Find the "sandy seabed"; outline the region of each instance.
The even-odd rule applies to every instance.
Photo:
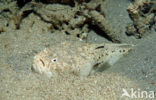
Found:
[[[125,97],[121,98],[123,88],[130,92],[131,88],[144,90],[149,91],[155,91],[156,89],[156,53],[156,36],[155,32],[151,32],[147,37],[138,40],[133,37],[127,37],[126,43],[136,44],[135,49],[130,54],[125,57],[121,59],[113,66],[109,68],[102,72],[96,73],[95,75],[84,77],[73,76],[66,74],[62,76],[55,77],[50,79],[44,76],[40,75],[36,73],[31,70],[34,55],[35,55],[42,50],[47,47],[51,45],[56,45],[62,41],[79,41],[76,38],[61,34],[56,32],[52,33],[44,32],[46,33],[37,32],[41,30],[33,27],[34,30],[30,29],[28,33],[27,29],[23,29],[15,31],[10,31],[0,34],[0,100],[62,100],[126,100],[131,99]],[[123,0],[116,1],[110,0],[107,6],[109,9],[105,11],[111,13],[107,16],[111,23],[113,27],[119,32],[124,33],[126,24],[130,21],[127,13],[125,9],[129,3],[128,0],[123,1]],[[88,37],[87,42],[94,42],[98,43],[109,42],[91,30]]]

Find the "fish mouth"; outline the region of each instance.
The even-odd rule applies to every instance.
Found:
[[[32,68],[31,68],[33,72],[40,73],[38,74],[43,74],[50,78],[51,76],[52,78],[52,72],[48,70],[45,66],[38,66],[35,64],[33,64]]]

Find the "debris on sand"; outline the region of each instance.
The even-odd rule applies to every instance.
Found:
[[[132,19],[133,23],[129,24],[127,27],[127,32],[126,30],[127,35],[133,35],[137,38],[141,38],[148,32],[153,29],[155,29],[156,31],[156,27],[154,19],[156,15],[156,1],[150,0],[134,0],[134,3],[129,5],[127,9],[128,12],[131,19]]]
[[[121,42],[119,34],[116,33],[111,27],[109,23],[106,19],[105,16],[106,16],[104,12],[101,8],[102,3],[100,1],[96,2],[92,2],[87,0],[82,0],[75,2],[74,1],[74,6],[70,6],[70,4],[65,5],[61,3],[67,0],[61,0],[62,2],[55,3],[50,3],[54,1],[52,0],[47,0],[47,2],[46,4],[44,3],[32,1],[27,3],[22,7],[21,8],[16,5],[13,7],[18,7],[18,9],[12,11],[8,6],[7,9],[14,15],[8,15],[10,20],[14,23],[13,29],[17,30],[21,28],[21,24],[24,19],[28,18],[29,15],[33,13],[36,16],[40,17],[40,20],[47,24],[51,24],[50,31],[49,29],[50,32],[59,31],[61,34],[62,32],[65,34],[80,38],[80,40],[86,40],[89,32],[91,30],[99,29],[100,34],[103,34],[103,36],[107,36],[105,38],[113,42]],[[1,28],[1,32],[6,31]],[[30,18],[28,21],[31,20]],[[56,1],[58,0],[54,0]]]

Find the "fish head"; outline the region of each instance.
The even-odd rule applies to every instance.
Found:
[[[33,67],[32,68],[34,72],[38,72],[37,73],[46,75],[48,77],[53,77],[51,76],[55,77],[57,74],[55,70],[58,68],[56,67],[60,65],[59,64],[57,56],[51,54],[48,49],[46,49],[40,52],[40,53],[35,56],[34,57]]]

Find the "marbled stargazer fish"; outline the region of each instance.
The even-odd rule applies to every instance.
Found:
[[[110,43],[100,44],[80,43],[65,42],[46,48],[34,57],[33,67],[34,71],[40,73],[40,74],[44,74],[49,77],[54,77],[62,73],[69,73],[82,76],[87,76],[94,73],[99,69],[102,67],[105,67],[105,65],[109,65],[111,66],[119,60],[122,56],[126,54],[132,49],[132,45],[126,44],[118,44]]]

